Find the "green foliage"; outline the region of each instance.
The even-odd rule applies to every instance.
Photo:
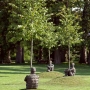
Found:
[[[22,24],[22,15],[23,17],[22,12],[20,8],[20,4],[19,6],[20,1],[17,2],[17,0],[13,1],[8,2],[9,7],[11,7],[10,11],[9,9],[10,14],[9,18],[7,19],[9,19],[9,23],[8,32],[6,36],[7,36],[7,40],[10,42],[17,43],[15,42],[20,41],[24,38],[25,34],[23,33]]]
[[[62,18],[60,20],[61,23],[59,27],[58,26],[58,31],[57,32],[60,42],[60,44],[65,45],[71,44],[70,45],[70,46],[76,43],[79,43],[82,39],[81,38],[82,32],[79,31],[81,27],[80,26],[78,22],[76,21],[77,17],[73,14],[71,13],[70,9],[65,9],[65,6],[62,10],[62,12],[60,14]],[[65,11],[66,10],[68,11]]]
[[[32,36],[33,37],[35,38],[36,36],[37,35],[42,33],[42,30],[44,30],[46,26],[45,27],[45,23],[47,23],[47,21],[46,14],[47,10],[45,6],[44,8],[45,4],[43,0],[30,0],[22,1],[24,0],[20,1],[16,0],[14,2],[10,2],[9,5],[12,8],[10,12],[11,12],[9,19],[9,22],[10,24],[8,29],[9,31],[7,35],[7,39],[11,42],[15,42],[20,41],[23,39],[24,40],[30,40]]]
[[[47,23],[47,19],[46,16],[47,18],[46,12],[47,14],[47,10],[45,6],[44,1],[40,0],[33,0],[35,1],[31,0],[32,1],[28,0],[24,2],[24,6],[25,6],[27,7],[23,9],[23,29],[26,37],[25,38],[26,40],[30,40],[31,38],[35,38],[33,39],[38,38],[39,38],[40,34],[42,34],[46,27],[47,27],[45,23]]]
[[[45,31],[44,35],[42,36],[43,38],[41,40],[41,44],[42,46],[47,48],[50,49],[51,49],[53,46],[54,48],[57,43],[57,39],[54,31],[55,31],[55,28],[52,23],[48,22],[47,25],[47,29]]]
[[[26,62],[30,62],[30,50],[26,47],[24,47],[24,59]]]

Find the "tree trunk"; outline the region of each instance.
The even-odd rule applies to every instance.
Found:
[[[20,42],[18,42],[17,44],[16,51],[17,49],[16,54],[16,63],[20,64],[20,62],[21,64],[23,60],[21,59],[23,59],[22,56],[23,55],[22,52],[22,47],[20,46]]]
[[[49,66],[50,64],[51,59],[50,54],[50,49],[48,50],[49,58]]]
[[[8,50],[6,54],[6,63],[11,63],[11,61],[10,50]]]
[[[70,58],[70,44],[68,45],[69,57],[69,61],[68,59],[69,65],[69,70],[70,68],[70,61],[71,63]]]
[[[43,49],[40,45],[38,52],[38,61],[39,63],[42,59],[43,55]]]
[[[24,46],[22,49],[22,63],[25,63],[24,58]]]
[[[33,37],[31,40],[31,57],[30,62],[30,66],[32,69],[32,65],[33,57]]]
[[[59,47],[55,50],[54,57],[54,63],[57,64],[61,64],[61,56],[60,47]]]
[[[66,62],[66,54],[67,50],[63,49],[62,48],[61,57],[61,62]]]
[[[0,50],[0,63],[3,63],[3,50],[1,45]]]
[[[89,28],[89,17],[90,19],[89,15],[90,17],[89,13],[90,15],[89,10],[89,5],[90,7],[89,2],[88,0],[84,0],[84,5],[82,19],[82,31],[86,33],[83,34],[83,39],[86,41],[87,39],[87,35],[89,31],[88,32]],[[80,59],[79,63],[87,63],[87,55],[86,51],[85,46],[87,42],[85,42],[83,43],[82,44],[82,45],[80,53]]]
[[[90,66],[90,47],[89,50],[87,57],[87,62]]]
[[[0,46],[0,63],[4,62],[2,60],[2,48]]]
[[[87,55],[85,46],[82,46],[80,52],[80,59],[79,63],[87,63]]]

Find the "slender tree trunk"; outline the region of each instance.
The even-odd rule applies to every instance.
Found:
[[[48,50],[49,56],[49,65],[50,63],[50,59],[51,61],[50,56],[50,49]]]
[[[54,61],[54,52],[53,50],[50,56],[52,60],[53,63]]]
[[[32,67],[32,63],[33,57],[33,37],[31,40],[31,58],[30,63],[30,67]]]
[[[69,59],[68,61],[69,63],[69,70],[70,68],[70,43],[68,46],[69,51],[68,49],[69,53],[69,57],[68,55]]]

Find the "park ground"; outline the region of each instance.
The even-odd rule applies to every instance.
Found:
[[[77,75],[73,76],[64,77],[64,71],[67,67],[68,69],[68,64],[64,63],[65,64],[55,65],[55,67],[54,71],[50,72],[47,72],[47,64],[33,64],[33,66],[37,68],[36,74],[39,75],[39,80],[38,89],[36,90],[90,90],[90,67],[89,65],[81,64],[76,64],[75,66],[76,70],[76,74]],[[30,74],[30,66],[29,64],[19,65],[12,64],[6,65],[6,64],[4,65],[0,65],[0,90],[25,90],[25,84],[24,80],[25,76]]]

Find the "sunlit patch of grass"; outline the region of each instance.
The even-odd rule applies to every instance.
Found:
[[[63,77],[57,77],[47,82],[47,84],[49,84],[56,85],[54,84],[58,85],[71,86],[84,86],[88,85],[88,81],[87,83],[85,79],[84,81],[84,76],[83,78],[78,76],[67,76]]]
[[[56,85],[69,86],[84,86],[88,85],[87,79],[86,81],[85,78],[87,77],[75,76],[64,76],[64,74],[60,72],[54,71],[50,72],[44,72],[39,74],[40,78],[44,78],[45,79],[46,78],[47,79],[49,80],[46,80],[47,81],[42,84],[51,85]],[[52,78],[50,79],[47,78]]]
[[[39,65],[35,64],[34,67],[36,67],[37,71],[36,74],[39,75],[39,80],[38,89],[36,90],[90,90],[90,66],[84,65],[82,65],[76,64],[76,75],[74,76],[70,76],[64,77],[64,72],[65,68],[69,67],[68,66],[67,64],[55,65],[55,71],[47,72],[46,71],[47,68],[45,63],[45,65]],[[28,65],[0,65],[0,90],[26,90],[25,87],[26,89],[26,84],[24,80],[25,76],[30,74],[30,66]]]
[[[60,72],[54,71],[50,71],[52,72],[44,72],[39,74],[40,78],[51,78],[60,77],[64,76],[64,74]]]

